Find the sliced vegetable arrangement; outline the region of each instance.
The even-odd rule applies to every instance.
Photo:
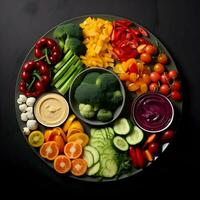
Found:
[[[175,135],[175,130],[177,123],[174,119],[176,113],[182,109],[182,86],[178,72],[174,63],[167,51],[157,39],[144,28],[129,20],[125,19],[110,20],[104,17],[89,17],[76,21],[63,23],[54,28],[48,35],[41,38],[36,42],[31,53],[26,60],[21,68],[17,83],[16,95],[17,111],[20,127],[35,152],[58,173],[67,174],[89,180],[111,180],[124,177],[139,171],[154,162]]]

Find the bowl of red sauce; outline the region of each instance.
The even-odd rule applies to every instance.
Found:
[[[137,125],[138,126],[146,132],[155,133],[161,132],[168,128],[171,124],[173,120],[174,116],[174,109],[172,104],[170,100],[165,96],[159,93],[146,93],[137,97],[134,101],[132,107],[132,115],[133,119]]]

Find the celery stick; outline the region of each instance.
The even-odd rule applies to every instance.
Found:
[[[72,65],[69,70],[67,70],[60,80],[55,84],[55,87],[58,88],[65,83],[70,76],[76,69],[78,66],[82,66],[82,64],[80,60],[78,60],[75,65]]]
[[[65,94],[69,89],[70,88],[72,83],[75,78],[83,69],[83,67],[79,66],[69,79],[66,81],[64,85],[62,85],[62,86],[59,90],[58,88],[58,92],[62,94],[62,95],[66,95]]]
[[[70,67],[72,65],[76,63],[79,58],[75,55],[72,57],[71,58],[59,71],[55,74],[53,78],[52,83],[51,85],[55,85],[55,84],[65,73]]]
[[[76,69],[78,67],[75,65],[71,65],[71,68],[70,66],[69,70],[66,71],[64,75],[63,75],[61,79],[60,78],[58,82],[56,82],[55,87],[58,88],[63,84],[65,84],[63,83],[67,81],[67,80]]]
[[[72,51],[70,49],[65,55],[61,61],[54,66],[54,70],[55,69],[58,71],[70,58],[74,55]]]

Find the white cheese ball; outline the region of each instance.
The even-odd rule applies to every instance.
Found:
[[[17,103],[20,104],[25,103],[27,99],[27,97],[26,96],[21,94],[21,96],[20,94],[18,100],[17,98]]]
[[[21,120],[26,122],[28,119],[27,113],[21,113]]]
[[[27,113],[27,118],[30,119],[34,119],[34,116],[32,112],[27,112],[26,115]]]
[[[28,113],[33,113],[33,107],[27,107],[26,110]]]
[[[36,98],[32,97],[28,97],[30,98],[27,98],[26,102],[27,106],[32,107],[34,104],[36,100]]]
[[[28,120],[26,124],[27,125],[27,129],[28,128],[31,130],[36,130],[38,126],[38,124],[36,120]]]
[[[28,127],[25,127],[23,128],[23,132],[25,135],[29,135],[30,133],[30,131]]]
[[[23,104],[19,105],[19,109],[22,113],[26,112],[27,106],[24,102]]]

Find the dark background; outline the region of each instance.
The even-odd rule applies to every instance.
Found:
[[[136,194],[140,195],[157,196],[158,188],[162,195],[171,195],[175,192],[178,193],[189,192],[189,186],[194,191],[194,184],[199,168],[198,141],[196,138],[199,133],[200,127],[200,106],[199,102],[200,96],[199,88],[200,74],[200,68],[199,64],[200,54],[200,30],[199,26],[200,12],[198,1],[152,0],[127,0],[115,1],[103,0],[99,1],[89,0],[37,0],[0,0],[0,76],[0,85],[1,89],[0,104],[0,174],[1,190],[5,188],[18,188],[25,189],[31,192],[35,195],[34,191],[50,194],[58,190],[67,194],[66,197],[71,194],[81,194],[90,196],[91,191],[100,194],[107,192],[110,194],[119,194],[132,195],[133,199]],[[123,181],[106,184],[99,184],[82,182],[78,181],[58,175],[51,169],[46,166],[32,151],[24,139],[19,130],[16,120],[14,104],[14,93],[16,77],[25,56],[35,41],[51,28],[61,22],[76,16],[91,14],[109,14],[127,17],[146,27],[162,41],[171,53],[177,65],[183,81],[184,87],[184,105],[182,122],[175,138],[171,145],[155,164],[147,169],[142,173]],[[194,194],[192,190],[191,197]]]

